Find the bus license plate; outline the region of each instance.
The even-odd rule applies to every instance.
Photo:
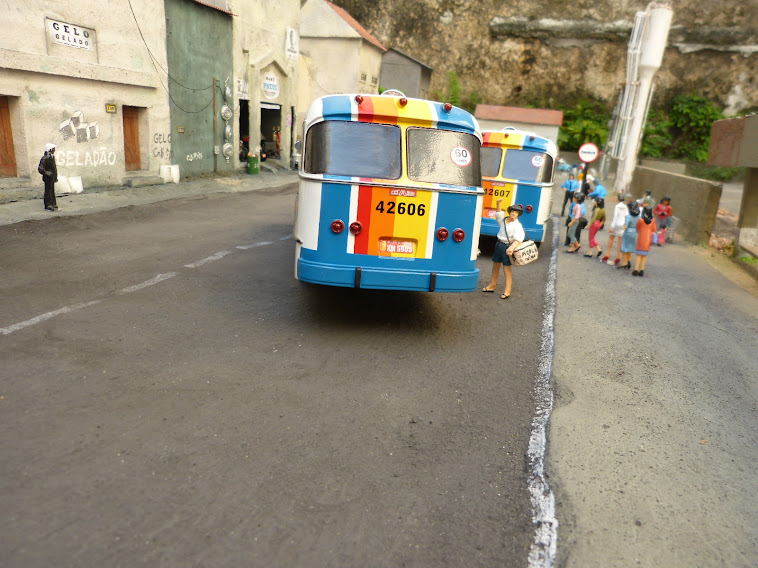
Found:
[[[404,255],[413,255],[415,250],[415,244],[413,241],[409,241],[386,239],[380,239],[379,246],[380,253]]]

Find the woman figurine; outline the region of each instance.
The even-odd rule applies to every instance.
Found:
[[[580,249],[581,245],[578,239],[582,225],[582,219],[587,220],[583,217],[582,208],[582,203],[584,200],[584,196],[581,192],[577,192],[574,194],[570,220],[568,226],[567,233],[570,242],[569,249],[565,252],[574,253]]]
[[[653,211],[656,221],[657,230],[656,235],[656,244],[660,246],[665,243],[665,236],[666,228],[668,227],[670,218],[672,215],[672,209],[670,205],[670,197],[667,196],[662,198],[660,202]]]
[[[595,205],[593,211],[589,232],[589,250],[585,257],[592,257],[594,249],[597,249],[596,257],[600,257],[602,253],[600,246],[596,239],[596,234],[603,227],[606,217],[604,207],[604,199],[600,197],[594,198]]]
[[[498,240],[492,257],[493,263],[490,283],[481,290],[486,293],[492,293],[496,290],[501,264],[505,277],[505,290],[501,298],[505,300],[511,296],[512,280],[511,256],[516,248],[525,240],[525,232],[518,218],[523,212],[523,207],[518,204],[509,206],[507,210],[508,216],[501,210],[502,197],[496,201],[496,210],[495,217],[499,227],[497,238]]]
[[[642,211],[641,218],[637,219],[636,226],[637,238],[636,245],[635,268],[632,272],[632,276],[643,276],[647,258],[650,248],[655,227],[653,223],[653,211],[650,206],[645,206]]]
[[[622,237],[621,248],[622,257],[621,258],[621,263],[617,268],[627,269],[631,269],[631,254],[636,250],[637,234],[636,226],[640,212],[639,206],[635,200],[628,204],[629,213],[626,217],[625,222],[625,229]]]
[[[621,256],[621,244],[623,233],[625,229],[625,219],[629,212],[628,207],[623,199],[631,200],[631,194],[626,194],[618,193],[617,197],[618,202],[614,209],[613,218],[611,222],[609,240],[607,249],[607,253],[601,260],[601,262],[607,263],[613,247],[614,241],[618,240],[615,260],[613,265],[618,266]]]

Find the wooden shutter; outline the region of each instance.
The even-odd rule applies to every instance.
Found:
[[[4,96],[0,96],[0,177],[17,177],[17,169],[10,118],[8,98]]]
[[[123,106],[123,124],[124,138],[125,160],[125,169],[129,171],[141,170],[139,140],[138,109],[134,107]]]

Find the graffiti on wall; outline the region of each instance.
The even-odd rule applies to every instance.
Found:
[[[171,147],[171,134],[154,133],[153,140],[154,145],[152,151],[153,156],[157,158],[166,158],[171,159],[173,156],[173,151]]]
[[[85,122],[82,111],[76,111],[71,117],[60,124],[59,131],[62,135],[65,141],[75,137],[77,143],[81,143],[88,142],[95,139],[99,136],[100,129],[97,121],[90,123]]]
[[[86,167],[113,166],[117,162],[117,157],[115,151],[110,151],[104,146],[93,150],[88,150],[83,152],[77,151],[61,151],[55,153],[56,162],[59,167],[69,167],[82,166]]]
[[[203,159],[203,154],[200,152],[195,152],[187,155],[187,161],[190,162]]]

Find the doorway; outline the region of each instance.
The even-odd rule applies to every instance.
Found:
[[[281,129],[282,119],[281,106],[276,104],[261,102],[261,135],[264,141],[260,143],[268,156],[279,157],[280,149],[278,142],[281,138]]]
[[[0,177],[17,177],[17,169],[10,117],[9,101],[7,96],[0,96]]]
[[[239,160],[242,162],[246,162],[247,158],[247,154],[251,151],[249,125],[249,100],[240,99],[239,102],[240,107],[239,114],[239,133],[240,139]],[[254,149],[258,142],[251,147]]]
[[[125,167],[126,171],[136,171],[141,169],[140,147],[139,124],[139,109],[136,107],[123,106],[123,125],[124,137]]]

